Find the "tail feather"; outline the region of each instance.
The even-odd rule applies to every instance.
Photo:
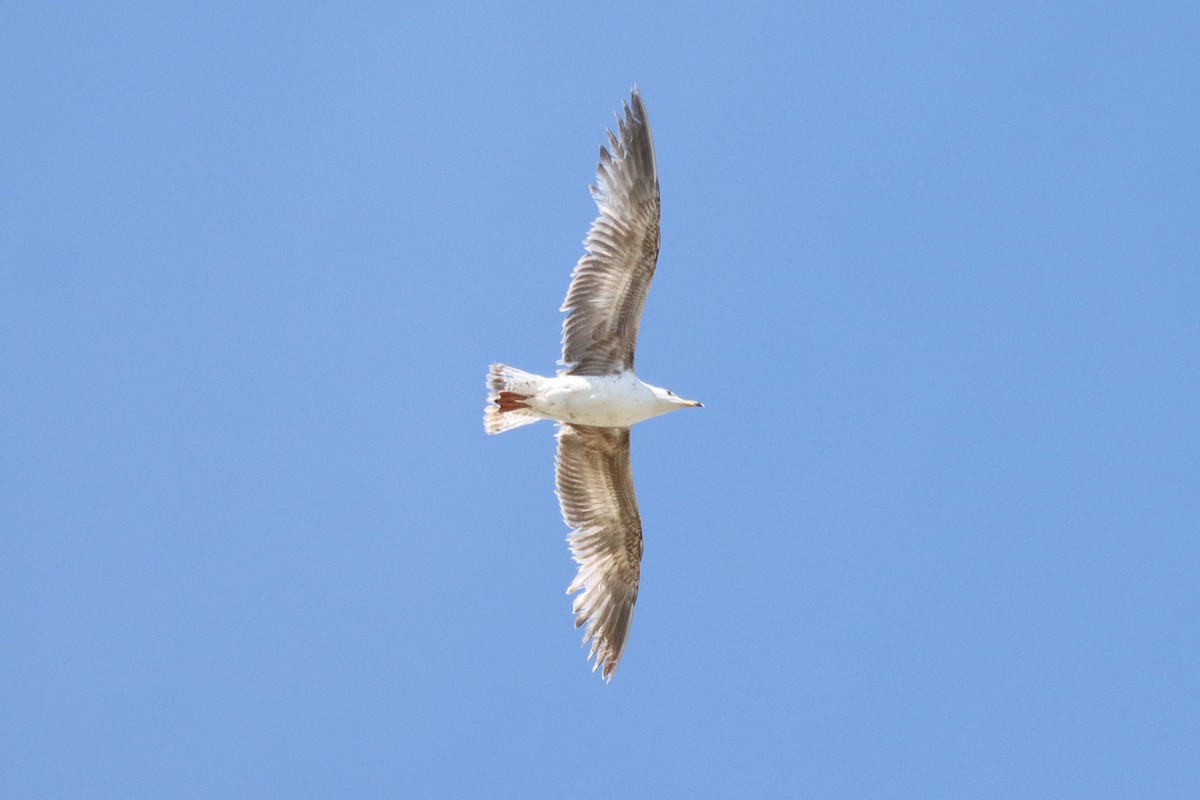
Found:
[[[543,377],[501,364],[493,364],[490,368],[487,384],[489,391],[488,399],[489,405],[485,408],[484,421],[485,431],[489,434],[496,434],[538,421],[541,417],[535,414],[524,401],[539,391]]]

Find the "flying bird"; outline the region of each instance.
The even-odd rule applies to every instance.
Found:
[[[583,643],[592,642],[589,655],[605,680],[610,680],[621,658],[630,629],[640,578],[642,531],[630,465],[630,432],[632,424],[678,409],[703,405],[642,381],[633,372],[637,330],[659,254],[660,195],[650,125],[642,97],[635,86],[617,121],[617,134],[607,131],[607,145],[600,148],[596,182],[590,191],[600,211],[584,241],[585,253],[575,266],[562,310],[568,314],[563,323],[561,366],[556,377],[544,377],[495,363],[488,372],[489,403],[483,416],[486,433],[496,434],[543,419],[557,420],[556,491],[564,521],[571,530],[568,541],[579,571],[566,593],[577,594],[572,604],[576,627],[584,626]]]

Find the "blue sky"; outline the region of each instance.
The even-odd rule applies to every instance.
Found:
[[[0,12],[0,526],[0,795],[7,797],[1192,797],[1200,795],[1200,479],[1200,13],[1194,4],[614,4],[27,4]],[[564,591],[574,572],[553,491],[553,428],[547,423],[488,438],[481,429],[485,369],[492,360],[549,373],[558,355],[561,300],[594,208],[587,192],[604,129],[634,83],[643,91],[655,131],[663,199],[663,248],[640,337],[639,372],[707,406],[639,426],[633,456],[647,544],[631,642],[611,685],[589,672]]]

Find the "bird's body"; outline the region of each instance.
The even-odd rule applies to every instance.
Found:
[[[552,419],[578,425],[609,427],[627,427],[671,409],[662,406],[652,388],[641,381],[630,371],[613,375],[587,376],[566,375],[548,380],[543,396],[536,399],[535,409]]]
[[[607,681],[621,658],[629,630],[640,579],[642,533],[629,459],[630,428],[634,424],[679,408],[702,406],[639,380],[633,370],[638,324],[656,266],[659,243],[659,192],[653,145],[644,103],[635,87],[618,123],[618,135],[608,134],[608,147],[602,147],[593,196],[600,212],[584,243],[587,251],[576,266],[563,308],[568,314],[563,326],[563,364],[567,367],[555,377],[545,377],[494,363],[488,376],[489,400],[484,419],[485,431],[494,434],[545,419],[559,422],[556,483],[563,519],[572,530],[568,540],[579,570],[567,593],[581,592],[573,602],[577,626],[586,625],[584,642],[592,641],[591,653]]]
[[[691,403],[677,399],[668,391],[642,382],[631,370],[608,375],[581,375],[563,374],[552,378],[525,374],[523,392],[503,388],[502,379],[496,382],[496,393],[505,392],[510,403],[524,405],[525,417],[558,421],[578,425],[608,427],[626,427]],[[497,423],[517,420],[513,412],[523,409],[513,408],[507,413],[493,415]]]

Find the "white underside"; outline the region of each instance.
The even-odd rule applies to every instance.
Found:
[[[582,425],[609,427],[627,427],[671,409],[660,403],[649,386],[643,383],[631,372],[612,375],[594,376],[563,375],[544,379],[536,394],[526,401],[533,413],[542,418]]]

